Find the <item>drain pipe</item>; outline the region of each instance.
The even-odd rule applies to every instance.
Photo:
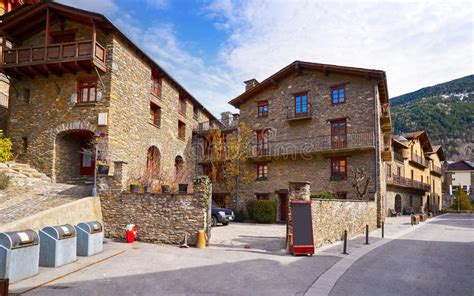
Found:
[[[381,207],[380,208],[380,221],[382,220],[382,199],[381,190],[379,187],[379,177],[381,177],[377,163],[377,160],[379,156],[380,158],[379,143],[380,133],[378,133],[379,129],[378,121],[379,121],[378,117],[378,113],[377,96],[374,96],[374,133],[375,147],[375,151],[376,151],[374,160],[375,170],[375,176],[376,174],[375,182],[376,196],[377,208]],[[378,220],[379,220],[377,216],[377,225],[380,225]],[[379,213],[377,213],[378,217]],[[374,91],[375,93],[375,88]]]

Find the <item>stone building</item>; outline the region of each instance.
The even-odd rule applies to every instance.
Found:
[[[19,160],[30,164],[60,182],[92,175],[95,167],[95,156],[91,146],[95,143],[98,148],[98,159],[111,165],[110,175],[114,170],[114,165],[119,163],[121,168],[126,167],[128,181],[136,181],[143,178],[146,169],[153,169],[153,176],[169,183],[180,177],[179,183],[191,183],[195,159],[191,145],[192,132],[200,123],[214,120],[213,116],[188,92],[103,15],[48,1],[32,5],[25,5],[20,9],[6,14],[0,27],[3,37],[3,56],[1,72],[11,77],[7,131]]]
[[[460,187],[469,197],[471,201],[474,201],[474,192],[473,188],[474,184],[474,166],[472,162],[466,161],[459,161],[455,162],[446,162],[444,166],[443,193],[443,207],[447,207],[451,206],[456,190]]]
[[[247,171],[254,172],[255,178],[248,184],[241,184],[232,206],[245,210],[247,203],[257,199],[271,199],[276,201],[278,210],[277,220],[287,220],[288,181],[310,181],[313,195],[331,193],[339,198],[356,199],[355,190],[352,185],[351,169],[363,169],[370,178],[366,199],[377,201],[379,222],[384,215],[385,199],[385,167],[384,160],[391,160],[392,155],[390,142],[391,124],[386,77],[383,71],[296,61],[261,82],[252,79],[245,82],[246,86],[245,92],[229,102],[240,111],[240,121],[245,123],[254,131],[248,160],[244,164]]]
[[[394,209],[396,212],[405,214],[432,211],[439,211],[442,207],[442,175],[441,164],[445,159],[443,150],[441,146],[431,146],[427,133],[423,131],[415,132],[394,136],[392,141],[393,149],[393,159],[386,167],[387,191],[387,209]]]

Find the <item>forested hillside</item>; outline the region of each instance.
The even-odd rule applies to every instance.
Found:
[[[474,148],[474,75],[470,75],[459,79],[429,87],[391,99],[392,119],[394,123],[394,132],[395,134],[420,130],[426,130],[433,144],[442,144],[449,159],[468,159],[473,160]]]

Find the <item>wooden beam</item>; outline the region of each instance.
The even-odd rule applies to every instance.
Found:
[[[67,69],[68,72],[72,74],[76,75],[78,71],[77,70],[77,69],[72,68],[74,67],[69,66],[69,64],[65,63],[60,63],[60,65],[66,69]]]
[[[43,67],[41,66],[43,65],[36,65],[32,66],[37,72],[46,77],[50,76],[49,75],[48,71]]]
[[[46,7],[46,20],[45,37],[45,42],[44,49],[45,47],[44,54],[44,58],[45,62],[47,60],[47,56],[49,41],[50,20],[50,14],[49,7]]]
[[[92,27],[92,59],[95,59],[96,41],[96,26],[95,22],[91,17]]]
[[[26,76],[32,79],[34,78],[34,75],[26,71],[23,70],[25,69],[20,67],[20,68],[15,67],[14,69],[19,73],[24,76]]]
[[[325,76],[329,76],[330,72],[330,70],[326,67],[325,66],[323,71]]]

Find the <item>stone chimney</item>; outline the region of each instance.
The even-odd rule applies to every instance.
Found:
[[[249,79],[251,80],[244,81],[245,85],[246,85],[245,89],[246,91],[258,85],[260,83],[255,79]]]
[[[228,112],[222,112],[221,115],[221,123],[225,126],[229,126],[231,125],[233,120],[233,116],[231,112],[227,111]]]

